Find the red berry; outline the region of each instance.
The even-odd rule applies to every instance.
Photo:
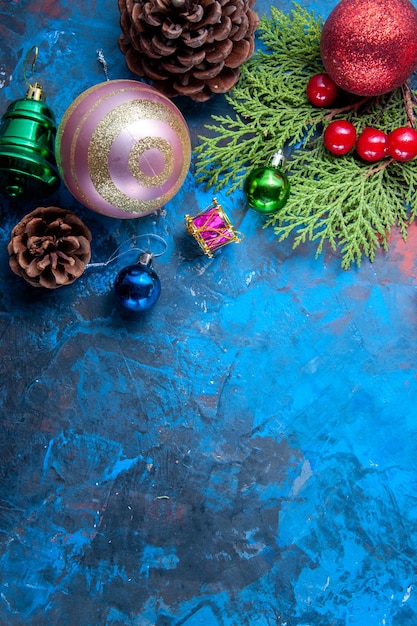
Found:
[[[358,154],[364,161],[376,161],[384,158],[387,153],[387,136],[383,131],[369,127],[365,127],[358,137],[356,148]]]
[[[387,153],[394,159],[403,162],[409,161],[417,156],[417,130],[410,127],[401,127],[394,130],[388,135],[387,144]]]
[[[346,154],[354,147],[356,140],[356,130],[352,123],[346,120],[341,120],[339,121],[334,121],[329,124],[325,130],[323,138],[324,144],[328,151],[336,155],[342,155]]]
[[[337,98],[339,92],[339,88],[330,77],[327,73],[320,73],[313,76],[309,80],[306,89],[306,94],[310,103],[317,107],[327,107],[334,103]]]

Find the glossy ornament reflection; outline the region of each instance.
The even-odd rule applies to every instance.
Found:
[[[60,187],[60,179],[55,156],[55,145],[56,126],[54,114],[45,103],[45,96],[41,84],[37,82],[32,86],[26,78],[26,65],[30,54],[34,51],[33,68],[38,54],[37,47],[29,51],[25,61],[24,77],[28,86],[25,97],[12,102],[3,116],[0,125],[0,189],[10,197],[18,200],[23,199],[42,199],[48,197]]]
[[[161,284],[158,276],[152,267],[153,254],[146,252],[141,254],[138,263],[123,268],[118,274],[115,280],[114,287],[116,297],[121,306],[130,311],[137,312],[144,312],[148,310],[155,304],[159,297],[161,292]]]
[[[160,209],[179,191],[188,173],[191,159],[191,144],[189,130],[184,118],[176,105],[151,86],[131,80],[122,79],[105,81],[82,92],[66,110],[57,130],[56,152],[58,167],[67,188],[81,204],[94,211],[115,218],[138,218]]]
[[[244,183],[244,191],[248,205],[259,213],[267,215],[276,213],[284,207],[288,199],[290,192],[290,184],[286,175],[282,169],[285,159],[281,149],[273,155],[270,165],[258,167],[249,174]]]

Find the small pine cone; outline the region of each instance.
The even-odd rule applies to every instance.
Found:
[[[119,46],[126,59],[129,70],[141,77],[151,80],[153,85],[168,97],[185,95],[196,101],[206,101],[215,93],[225,93],[233,87],[239,78],[239,68],[254,52],[254,34],[259,22],[258,15],[250,8],[255,4],[253,0],[119,0],[121,33]]]
[[[92,234],[79,217],[70,211],[55,207],[39,207],[27,215],[13,228],[8,246],[9,264],[13,272],[23,278],[33,286],[53,289],[70,284],[80,277],[91,257],[90,243]]]

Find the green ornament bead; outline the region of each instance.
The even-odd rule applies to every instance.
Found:
[[[244,182],[244,192],[249,206],[258,212],[266,215],[275,213],[282,209],[287,202],[290,192],[290,184],[286,175],[276,164],[283,162],[283,156],[280,150],[272,159],[271,165],[260,167],[251,172]]]

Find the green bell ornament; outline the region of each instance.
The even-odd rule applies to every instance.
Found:
[[[282,169],[285,162],[285,158],[280,148],[273,156],[269,165],[265,166],[259,167],[251,172],[246,179],[244,185],[244,192],[248,205],[256,211],[267,216],[278,212],[283,208],[287,201],[290,193],[290,184],[286,175]]]
[[[54,146],[56,131],[56,125],[53,113],[45,103],[45,96],[39,83],[31,85],[26,78],[26,67],[29,55],[34,51],[34,57],[32,63],[32,70],[36,61],[38,49],[33,47],[26,57],[24,67],[24,76],[28,87],[25,97],[15,101],[9,106],[0,123],[0,192],[6,193],[12,199],[42,199],[47,197],[57,190],[60,184],[60,179],[55,157],[55,150]]]

